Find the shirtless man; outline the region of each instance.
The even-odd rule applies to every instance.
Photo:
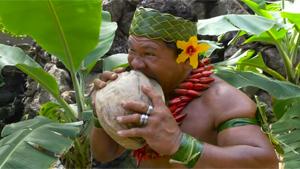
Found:
[[[143,86],[143,92],[149,96],[152,101],[153,107],[143,127],[135,128],[119,131],[119,135],[123,137],[143,137],[147,144],[148,148],[159,154],[158,158],[142,160],[139,167],[144,168],[260,168],[278,168],[278,161],[273,148],[268,139],[259,126],[252,124],[250,119],[255,118],[256,108],[256,104],[244,94],[224,81],[217,77],[212,75],[215,80],[211,83],[209,88],[204,91],[200,97],[195,98],[188,103],[181,112],[187,114],[179,126],[173,117],[169,108],[165,105],[160,96],[148,86]],[[183,47],[178,43],[190,41],[196,32],[192,29],[184,39],[180,39],[176,36],[161,35],[157,31],[151,32],[145,28],[154,26],[152,22],[146,20],[147,16],[160,17],[160,20],[171,20],[175,24],[178,20],[178,25],[190,27],[190,22],[185,19],[176,17],[169,15],[165,15],[166,11],[160,12],[152,9],[144,8],[138,8],[135,14],[130,31],[130,35],[128,41],[129,48],[128,53],[128,62],[131,69],[140,71],[149,77],[155,79],[161,86],[167,101],[174,97],[174,90],[181,83],[187,79],[195,66],[195,62],[192,58],[193,52],[197,50],[197,45],[193,46],[189,50],[185,48],[178,53],[178,48]],[[100,128],[93,128],[91,135],[91,149],[93,157],[95,160],[104,164],[118,158],[126,150],[113,140]],[[121,123],[140,123],[142,114],[149,111],[149,106],[142,102],[131,101],[127,100],[122,106],[126,109],[136,113],[126,116],[121,116],[116,119]],[[113,80],[117,78],[117,73],[111,72],[104,72],[100,79],[95,80],[95,86],[99,89],[103,88],[108,80]],[[246,119],[246,123],[242,125],[227,125],[224,130],[217,130],[222,124],[234,121],[241,124],[241,119]],[[163,25],[158,25],[161,29],[165,29],[169,30],[169,26]],[[168,33],[175,34],[177,30],[183,28],[176,28]],[[184,154],[185,151],[191,151],[190,155]],[[187,52],[185,56],[182,52]]]

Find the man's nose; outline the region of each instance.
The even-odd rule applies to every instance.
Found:
[[[133,59],[131,63],[132,68],[135,70],[140,70],[145,68],[145,64],[142,58],[138,57],[137,57],[133,58]]]

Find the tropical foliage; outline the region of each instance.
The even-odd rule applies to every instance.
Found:
[[[76,109],[70,105],[61,97],[58,85],[54,77],[43,69],[40,65],[28,56],[19,48],[0,44],[0,73],[5,66],[15,66],[37,82],[54,97],[57,103],[48,103],[42,106],[40,114],[47,117],[39,116],[33,119],[5,126],[1,134],[0,147],[0,168],[49,168],[64,154],[73,146],[75,146],[70,154],[65,155],[63,159],[67,165],[70,160],[74,163],[68,167],[76,168],[85,168],[89,160],[89,149],[87,135],[91,121],[91,108],[87,98],[84,97],[85,79],[88,74],[96,63],[109,49],[112,43],[117,25],[111,21],[109,12],[102,11],[102,2],[98,0],[82,1],[62,1],[54,0],[42,1],[29,0],[25,1],[0,1],[0,15],[1,29],[14,35],[24,35],[32,37],[41,47],[51,54],[55,56],[62,62],[69,72],[71,76],[72,82],[76,95]]]
[[[285,74],[281,74],[269,67],[265,64],[261,53],[251,49],[243,52],[239,51],[228,60],[217,64],[217,69],[216,74],[238,88],[249,86],[253,86],[267,91],[273,98],[273,111],[276,117],[275,122],[269,124],[267,120],[263,120],[265,131],[275,145],[280,145],[283,150],[282,155],[285,168],[297,168],[300,164],[300,155],[299,114],[300,116],[299,108],[300,98],[299,73],[300,61],[299,63],[300,34],[300,15],[299,10],[295,12],[290,11],[285,8],[289,4],[293,6],[298,6],[296,4],[288,3],[288,1],[282,1],[270,3],[260,0],[241,0],[257,15],[227,15],[205,20],[198,21],[199,26],[198,33],[204,35],[220,35],[229,31],[238,31],[237,36],[229,43],[234,43],[234,41],[243,35],[247,34],[248,38],[244,43],[260,42],[262,44],[274,45],[278,51],[284,64]],[[247,17],[255,18],[257,19],[246,19]]]
[[[76,109],[68,104],[61,97],[58,85],[54,77],[48,73],[37,63],[18,48],[0,44],[0,87],[3,82],[1,78],[1,72],[4,66],[15,66],[36,81],[56,99],[55,103],[48,103],[42,106],[40,114],[47,117],[39,116],[33,119],[6,126],[1,133],[0,148],[0,168],[50,168],[59,157],[69,166],[70,161],[74,167],[87,168],[88,155],[88,141],[86,137],[91,124],[91,107],[84,93],[85,85],[85,79],[98,60],[109,50],[117,27],[115,23],[111,22],[109,13],[102,11],[100,0],[80,1],[62,1],[54,0],[42,1],[28,0],[26,1],[0,1],[0,30],[16,35],[26,35],[31,37],[48,52],[60,59],[70,73],[76,96]],[[300,104],[300,88],[299,84],[300,70],[299,56],[300,38],[300,13],[287,10],[289,5],[298,6],[283,0],[276,2],[268,3],[264,0],[242,0],[256,15],[225,15],[198,21],[198,34],[217,36],[221,39],[226,32],[237,31],[236,35],[227,45],[233,44],[241,37],[246,35],[247,39],[244,44],[258,42],[275,46],[279,53],[284,64],[285,74],[280,73],[266,65],[261,52],[252,49],[244,51],[240,50],[229,59],[216,64],[216,74],[238,88],[250,86],[262,89],[269,93],[273,99],[272,109],[276,117],[275,121],[269,123],[264,113],[261,102],[258,101],[258,107],[261,113],[263,128],[281,154],[286,168],[297,168],[300,164],[300,116],[299,112]],[[127,54],[116,54],[104,60],[103,70],[110,70],[118,66],[127,66]],[[219,43],[211,41],[205,41],[213,47],[205,54],[209,55],[215,50],[221,48]],[[71,146],[75,147],[70,151]]]

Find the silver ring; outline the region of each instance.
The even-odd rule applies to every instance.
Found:
[[[149,105],[146,113],[145,114],[149,116],[152,112],[153,110],[153,106]]]
[[[145,126],[147,124],[149,116],[144,114],[143,113],[140,117],[140,124],[141,126]]]

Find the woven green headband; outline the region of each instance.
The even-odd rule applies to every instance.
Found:
[[[150,8],[146,8],[140,7],[135,12],[131,25],[129,32],[130,35],[142,36],[146,37],[150,39],[159,39],[163,40],[167,42],[176,42],[177,40],[181,40],[188,41],[191,36],[197,35],[197,30],[196,23],[187,20],[180,17],[176,17],[170,14],[166,13],[162,13],[156,10]]]

